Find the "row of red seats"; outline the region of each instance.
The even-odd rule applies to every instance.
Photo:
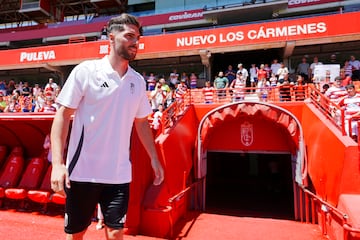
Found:
[[[45,212],[49,203],[53,203],[63,205],[65,204],[65,197],[52,191],[50,181],[51,171],[52,167],[44,157],[35,157],[26,162],[23,156],[23,149],[20,147],[14,147],[8,157],[6,157],[6,147],[0,145],[0,165],[1,169],[0,174],[0,200],[1,206],[4,199],[21,200],[21,207],[23,207],[26,201],[30,200],[37,203],[43,204]]]

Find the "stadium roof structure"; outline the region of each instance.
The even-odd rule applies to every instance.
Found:
[[[29,21],[33,21],[41,24],[45,23],[62,22],[64,18],[69,16],[90,15],[97,16],[117,14],[123,12],[125,12],[128,5],[128,0],[21,0],[23,1],[15,0],[0,0],[0,24],[13,23],[21,24],[22,22]]]

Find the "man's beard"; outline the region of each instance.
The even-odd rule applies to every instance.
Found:
[[[131,52],[126,48],[123,46],[121,46],[117,51],[117,55],[122,57],[123,58],[128,61],[130,61],[134,60],[136,56],[136,52]]]

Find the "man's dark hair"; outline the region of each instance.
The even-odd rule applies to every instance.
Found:
[[[143,30],[141,25],[138,20],[135,16],[128,14],[124,13],[119,16],[111,18],[108,23],[107,26],[107,30],[108,34],[113,31],[123,31],[124,29],[124,25],[134,25],[138,27],[141,36],[142,34],[143,36]]]
[[[354,84],[349,84],[344,88],[349,89],[355,89],[355,88]]]

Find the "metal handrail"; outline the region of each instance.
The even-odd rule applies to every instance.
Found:
[[[181,199],[192,189],[196,187],[197,185],[202,184],[202,181],[204,180],[199,180],[194,182],[187,187],[186,187],[182,190],[168,199],[168,203],[170,204],[169,212],[170,232],[169,234],[172,239],[174,233],[173,231],[174,227],[174,221],[172,213],[172,211],[175,207],[173,206]]]
[[[353,227],[349,222],[349,216],[345,213],[340,210],[326,201],[322,199],[318,196],[303,186],[299,186],[302,191],[309,197],[313,200],[312,203],[317,202],[319,203],[321,209],[321,213],[323,217],[323,220],[326,220],[325,216],[327,215],[325,214],[332,214],[336,216],[336,218],[332,218],[340,224],[344,230],[344,232],[343,239],[346,240],[350,232],[351,233],[360,233],[360,228],[356,227]],[[325,222],[324,221],[322,226],[323,228],[323,234],[327,234]],[[312,206],[312,216],[315,216],[315,207],[313,203]],[[309,208],[307,208],[306,210],[306,214],[308,217],[309,213]],[[308,218],[306,220],[308,223]],[[339,222],[340,220],[341,218],[341,222]]]
[[[295,85],[290,85],[286,94],[281,91],[282,86],[277,86],[273,87],[269,86],[261,88],[254,88],[248,87],[240,89],[230,88],[221,89],[224,93],[224,95],[216,94],[220,91],[213,88],[213,100],[211,104],[225,104],[245,99],[249,100],[271,102],[296,102],[303,101],[311,97],[308,85],[301,86],[301,88]],[[177,120],[179,116],[181,116],[188,106],[194,104],[210,104],[205,102],[203,89],[199,88],[197,89],[188,89],[181,99],[175,99],[163,112],[161,120],[161,133],[166,133]],[[244,97],[237,97],[242,95]]]

